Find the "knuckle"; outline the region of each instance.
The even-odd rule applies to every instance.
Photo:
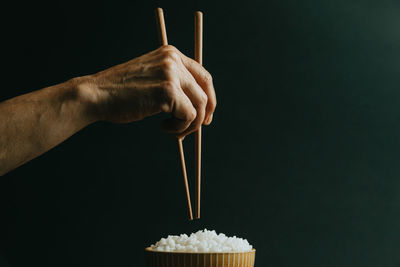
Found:
[[[180,61],[180,57],[178,53],[175,51],[171,51],[173,52],[169,52],[169,56],[168,54],[169,58],[170,58],[176,62],[179,62]]]
[[[166,71],[173,69],[175,65],[175,63],[172,59],[167,57],[167,58],[162,59],[161,64],[162,69]]]
[[[187,121],[191,122],[195,120],[197,115],[197,111],[194,109],[192,109],[185,113],[186,117],[185,116],[186,121]]]
[[[160,74],[162,79],[168,80],[172,80],[174,77],[177,71],[177,67],[175,62],[167,57],[160,62],[159,68]]]
[[[204,79],[207,83],[212,83],[213,79],[211,74],[206,70],[205,72]]]
[[[201,93],[199,100],[200,104],[199,102],[200,106],[205,107],[207,105],[208,99],[207,95],[203,92],[204,93]]]
[[[163,53],[163,55],[165,58],[169,58],[173,59],[174,57],[175,52],[173,50],[167,49],[169,50],[165,50]]]
[[[164,46],[162,50],[162,56],[165,58],[169,58],[173,60],[177,61],[179,60],[179,56],[178,52],[176,48],[172,46]]]

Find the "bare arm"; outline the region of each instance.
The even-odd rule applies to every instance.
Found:
[[[94,117],[89,115],[87,104],[80,95],[76,80],[71,80],[64,83],[46,88],[13,98],[0,104],[0,175],[42,154],[63,141],[73,134],[94,121]]]
[[[63,83],[26,94],[0,103],[0,176],[49,150],[89,124],[101,120],[105,120],[118,123],[125,123],[140,120],[146,117],[162,112],[172,113],[172,117],[163,123],[163,129],[182,137],[195,131],[203,124],[210,125],[216,104],[215,94],[210,74],[205,69],[194,61],[180,53],[177,49],[171,46],[165,46],[147,54],[93,75],[75,78]]]

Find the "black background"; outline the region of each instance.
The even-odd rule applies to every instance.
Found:
[[[225,1],[192,2],[119,1],[80,3],[71,1],[2,5],[2,63],[3,67],[1,93],[2,100],[58,83],[74,77],[93,73],[156,49],[158,42],[153,10],[158,4],[164,8],[169,41],[187,55],[193,56],[193,11],[200,8],[204,13],[204,65],[213,74],[218,103],[212,126],[204,127],[202,217],[200,221],[188,222],[182,181],[174,138],[159,131],[159,123],[166,115],[159,115],[137,123],[122,125],[101,122],[89,126],[46,154],[0,178],[1,235],[2,265],[17,266],[144,266],[143,249],[165,235],[187,233],[206,228],[246,238],[257,250],[256,266],[400,266],[400,260],[400,19],[400,3],[396,1],[317,0]],[[190,177],[193,180],[193,136],[184,141]]]

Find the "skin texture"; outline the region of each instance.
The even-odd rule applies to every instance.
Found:
[[[211,76],[200,64],[182,54],[179,50],[172,46],[163,46],[156,50],[122,64],[110,68],[95,74],[72,79],[66,82],[16,97],[0,103],[0,176],[51,149],[81,129],[92,123],[103,120],[116,123],[127,123],[137,121],[161,112],[171,113],[171,118],[166,120],[162,124],[162,129],[181,138],[197,130],[203,124],[207,125],[211,123],[216,104],[216,98]]]

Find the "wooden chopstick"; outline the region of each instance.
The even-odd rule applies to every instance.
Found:
[[[157,8],[155,11],[157,26],[159,40],[162,46],[167,45],[168,45],[168,43],[166,29],[163,10],[162,8]]]
[[[184,152],[183,148],[182,139],[178,138],[177,141],[179,153],[182,172],[183,173],[184,183],[186,195],[187,204],[189,215],[189,220],[193,220],[193,216],[191,202],[188,182],[187,177],[186,167],[185,163]],[[157,8],[155,14],[156,12],[156,17],[159,36],[161,44],[162,45],[168,45],[164,16],[162,8]]]
[[[200,213],[201,179],[201,158],[202,134],[202,130],[201,126],[195,134],[195,144],[196,166],[196,218],[199,219],[200,217]],[[203,15],[201,11],[196,11],[195,14],[195,59],[201,66],[202,64],[203,39]]]

